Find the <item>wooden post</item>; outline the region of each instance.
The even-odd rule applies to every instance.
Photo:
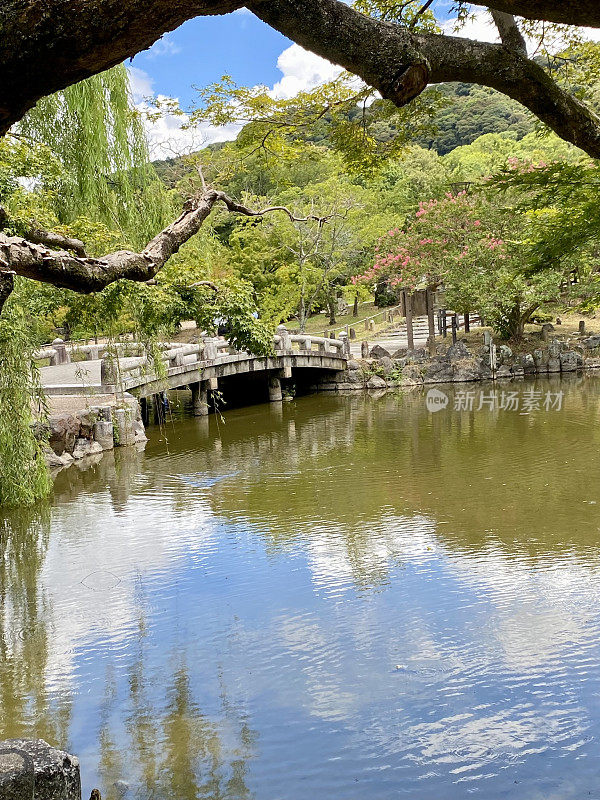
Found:
[[[464,329],[466,333],[470,332],[470,325],[469,312],[464,313]]]
[[[435,327],[434,310],[433,293],[429,287],[426,288],[426,302],[428,321],[428,344],[430,357],[431,356],[435,355],[436,350],[435,339]]]
[[[453,315],[452,318],[451,322],[452,334],[452,340],[453,344],[456,344],[457,338],[457,315]]]
[[[583,337],[586,333],[586,325],[585,320],[580,320],[579,323],[579,335]]]
[[[407,345],[409,350],[414,350],[414,335],[413,326],[412,303],[412,296],[405,288],[404,293],[404,301],[407,332]]]
[[[441,310],[442,322],[442,334],[443,338],[447,338],[447,311],[448,310],[445,309]]]

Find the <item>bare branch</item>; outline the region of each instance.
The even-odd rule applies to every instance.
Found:
[[[81,240],[61,235],[57,233],[34,227],[27,232],[27,238],[34,243],[39,244],[43,244],[55,248],[60,248],[72,251],[82,258],[87,258],[84,244]]]
[[[33,224],[31,228],[27,231],[27,238],[32,242],[38,244],[44,244],[56,248],[74,251],[77,255],[86,258],[85,245],[81,240],[39,228]],[[6,227],[10,221],[10,216],[4,207],[0,205],[0,230]]]
[[[142,252],[117,251],[98,258],[77,255],[65,250],[53,250],[41,243],[0,233],[0,270],[82,293],[98,292],[113,282],[123,279],[151,283],[164,264],[191,238],[197,233],[218,202],[223,202],[229,211],[252,217],[258,217],[276,211],[284,212],[293,222],[316,221],[320,229],[334,214],[322,217],[311,214],[304,218],[295,217],[289,209],[278,206],[255,210],[237,202],[223,192],[208,188],[200,197],[190,199],[179,217],[151,240]],[[204,281],[196,284],[218,289],[211,281]],[[58,237],[64,242],[64,237]]]
[[[311,214],[305,217],[296,217],[286,206],[274,206],[259,210],[253,210],[244,205],[237,202],[222,192],[218,192],[218,199],[225,203],[229,211],[239,213],[246,216],[253,217],[263,216],[272,212],[279,211],[287,215],[292,222],[299,222],[303,223],[311,221],[315,221],[321,226],[331,219],[334,215],[332,214],[321,217]]]
[[[418,21],[433,3],[434,0],[427,0],[421,7],[415,15],[409,27],[412,29],[415,27]]]
[[[207,287],[211,289],[216,292],[219,292],[217,285],[210,281],[206,280],[203,280],[190,284],[189,288]]]

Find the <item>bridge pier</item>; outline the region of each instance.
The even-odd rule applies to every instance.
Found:
[[[192,392],[192,403],[194,416],[205,416],[209,414],[208,399],[208,381],[201,381],[189,385]]]
[[[281,383],[281,379],[277,375],[273,375],[269,377],[269,402],[281,402],[283,398]]]
[[[140,397],[139,400],[140,411],[143,424],[146,428],[150,423],[150,408],[147,397]]]

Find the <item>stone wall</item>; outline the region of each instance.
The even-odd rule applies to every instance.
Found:
[[[444,344],[437,345],[435,356],[430,356],[426,348],[411,350],[404,348],[392,353],[377,345],[370,350],[368,358],[348,361],[348,370],[314,388],[321,391],[349,391],[455,382],[459,383],[498,379],[518,379],[528,375],[574,372],[578,370],[600,368],[600,335],[574,341],[562,341],[554,339],[547,342],[542,340],[532,352],[515,353],[506,345],[489,343],[469,348],[462,340],[448,347]]]
[[[76,411],[53,414],[48,417],[47,426],[38,425],[38,436],[48,441],[45,451],[47,462],[51,470],[58,470],[71,465],[74,461],[100,454],[117,446],[129,445],[147,441],[138,401],[134,397],[128,396],[122,405],[110,405],[92,406]]]
[[[5,800],[81,800],[80,768],[78,759],[65,752],[55,749],[42,740],[13,739],[0,742],[0,799]]]

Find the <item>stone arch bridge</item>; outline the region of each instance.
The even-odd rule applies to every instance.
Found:
[[[196,344],[162,343],[160,347],[162,366],[157,370],[149,359],[142,344],[130,341],[107,344],[66,343],[59,339],[36,353],[36,359],[50,361],[49,365],[41,368],[42,385],[47,395],[113,396],[127,393],[143,400],[171,389],[191,388],[194,411],[197,415],[209,414],[209,392],[222,391],[243,403],[267,398],[273,402],[280,401],[285,382],[292,380],[306,386],[328,384],[335,385],[343,381],[350,355],[346,338],[334,339],[301,334],[293,335],[283,326],[279,326],[274,337],[272,354],[261,356],[235,350],[226,339],[206,337]]]

